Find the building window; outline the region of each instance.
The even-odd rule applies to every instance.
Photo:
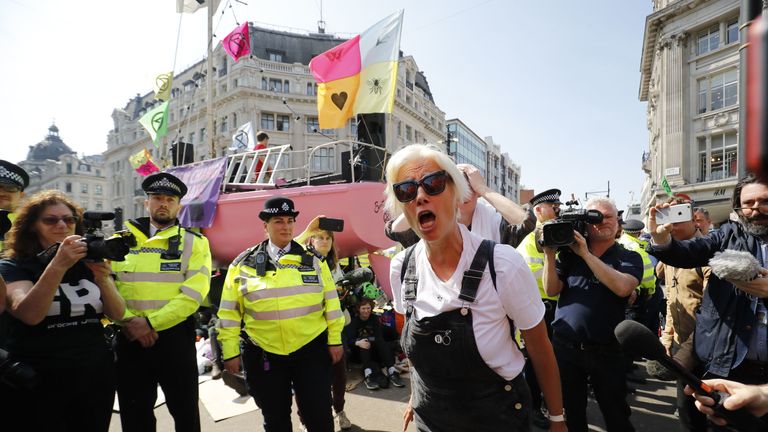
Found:
[[[96,169],[95,172],[96,176],[101,176],[101,172],[100,169]]]
[[[277,115],[277,122],[276,126],[278,131],[282,131],[287,132],[290,130],[290,116],[286,115]]]
[[[305,94],[312,96],[316,96],[317,94],[317,84],[315,83],[307,83],[307,93]]]
[[[317,117],[307,117],[306,120],[306,127],[307,133],[314,133],[315,129],[319,130],[319,121]]]
[[[65,192],[70,193],[72,192],[72,184],[70,182],[66,182],[68,183],[65,183]]]
[[[223,117],[221,121],[221,125],[220,132],[226,132],[228,129],[228,119],[226,115],[225,117]]]
[[[278,79],[270,78],[269,81],[269,90],[276,92],[283,92],[283,81]]]
[[[699,172],[699,181],[711,181],[734,177],[738,176],[738,167],[737,163],[738,151],[738,141],[736,132],[727,132],[713,135],[706,137],[701,137],[697,138],[698,148]]]
[[[103,204],[100,202],[96,202],[95,207],[96,210],[99,211],[103,210]]]
[[[411,126],[406,125],[406,140],[408,141],[412,141],[412,130]]]
[[[194,143],[195,134],[194,132],[190,132],[189,137],[189,143],[195,144]]]
[[[312,164],[312,170],[316,172],[335,172],[335,153],[333,148],[322,148],[317,150],[313,153]]]
[[[356,138],[358,134],[358,127],[357,120],[354,116],[350,121],[350,132],[351,136]]]
[[[96,186],[95,184],[95,194],[98,195],[102,195],[102,186],[97,184]]]
[[[701,32],[700,32],[698,36],[697,53],[700,55],[714,50],[718,48],[720,41],[720,29],[719,24],[716,24]]]
[[[402,123],[403,122],[399,121],[397,123],[397,135],[398,137],[402,137]]]
[[[84,183],[81,183],[81,193],[85,194],[88,193],[88,184]]]
[[[275,126],[274,119],[274,115],[270,113],[262,113],[261,120],[261,129],[266,130],[274,130]]]
[[[66,173],[68,174],[72,174],[72,165],[71,163],[67,163],[66,166]]]
[[[723,73],[699,80],[698,105],[698,113],[700,114],[708,111],[712,111],[738,104],[738,71],[734,69]]]
[[[739,30],[738,19],[734,19],[733,21],[727,23],[726,30],[726,44],[734,43],[739,41]]]
[[[262,76],[261,83],[261,89],[263,90],[267,90],[269,89],[268,82],[267,78],[263,77]]]
[[[281,51],[267,49],[266,51],[268,56],[268,60],[275,62],[283,62],[283,60],[285,53]]]

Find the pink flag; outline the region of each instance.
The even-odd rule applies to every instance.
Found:
[[[361,69],[360,47],[359,46],[360,36],[359,35],[311,59],[309,67],[311,72],[318,83],[323,83],[353,76],[359,73]]]
[[[146,176],[150,174],[155,172],[160,171],[156,164],[152,160],[151,155],[147,149],[143,149],[136,154],[130,157],[129,160],[134,169],[142,176]]]
[[[222,46],[227,53],[236,61],[242,57],[250,54],[250,42],[248,22],[247,21],[237,27],[221,41]]]

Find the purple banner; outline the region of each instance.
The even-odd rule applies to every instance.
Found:
[[[181,201],[182,207],[178,217],[182,226],[189,227],[207,228],[212,225],[217,206],[217,202],[226,168],[226,156],[214,159],[208,160],[189,165],[171,168],[166,171],[180,178],[188,188],[188,192]]]

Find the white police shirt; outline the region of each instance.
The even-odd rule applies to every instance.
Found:
[[[480,355],[490,368],[507,380],[515,378],[523,369],[525,360],[512,338],[507,317],[511,318],[518,329],[525,330],[535,327],[543,318],[545,309],[540,297],[536,281],[521,255],[512,247],[498,244],[493,251],[497,285],[495,290],[489,272],[482,279],[478,289],[476,301],[470,305],[473,316],[473,331]],[[433,316],[462,307],[463,301],[458,298],[464,271],[468,269],[483,238],[471,232],[464,226],[459,225],[463,243],[463,250],[455,272],[448,280],[442,281],[434,273],[425,253],[424,243],[420,241],[415,247],[413,257],[418,280],[417,297],[413,304],[415,319]],[[404,295],[400,280],[404,257],[404,250],[392,259],[390,267],[390,281],[393,293],[395,310],[401,314],[405,313]]]

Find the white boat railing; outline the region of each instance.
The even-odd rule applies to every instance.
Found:
[[[349,164],[349,181],[356,182],[356,168],[361,168],[366,165],[383,173],[386,162],[386,152],[380,147],[367,143],[348,140],[339,140],[321,144],[301,151],[292,151],[290,145],[275,146],[264,149],[249,151],[228,155],[225,176],[222,186],[222,191],[237,190],[273,189],[289,182],[303,176],[306,178],[306,185],[311,185],[314,178],[318,177],[318,171],[314,169],[313,161],[320,149],[334,148],[334,155],[340,155],[344,153],[336,150],[337,146],[344,150],[349,150],[350,157],[346,160],[342,160],[333,171],[320,171],[320,175],[334,175],[343,174],[345,170],[343,164]],[[362,147],[381,150],[384,154],[382,160],[377,164],[372,164],[360,155]],[[305,164],[299,166],[283,167],[286,163],[290,164],[302,159],[306,160]],[[262,168],[256,173],[256,168],[258,160],[262,160]]]

